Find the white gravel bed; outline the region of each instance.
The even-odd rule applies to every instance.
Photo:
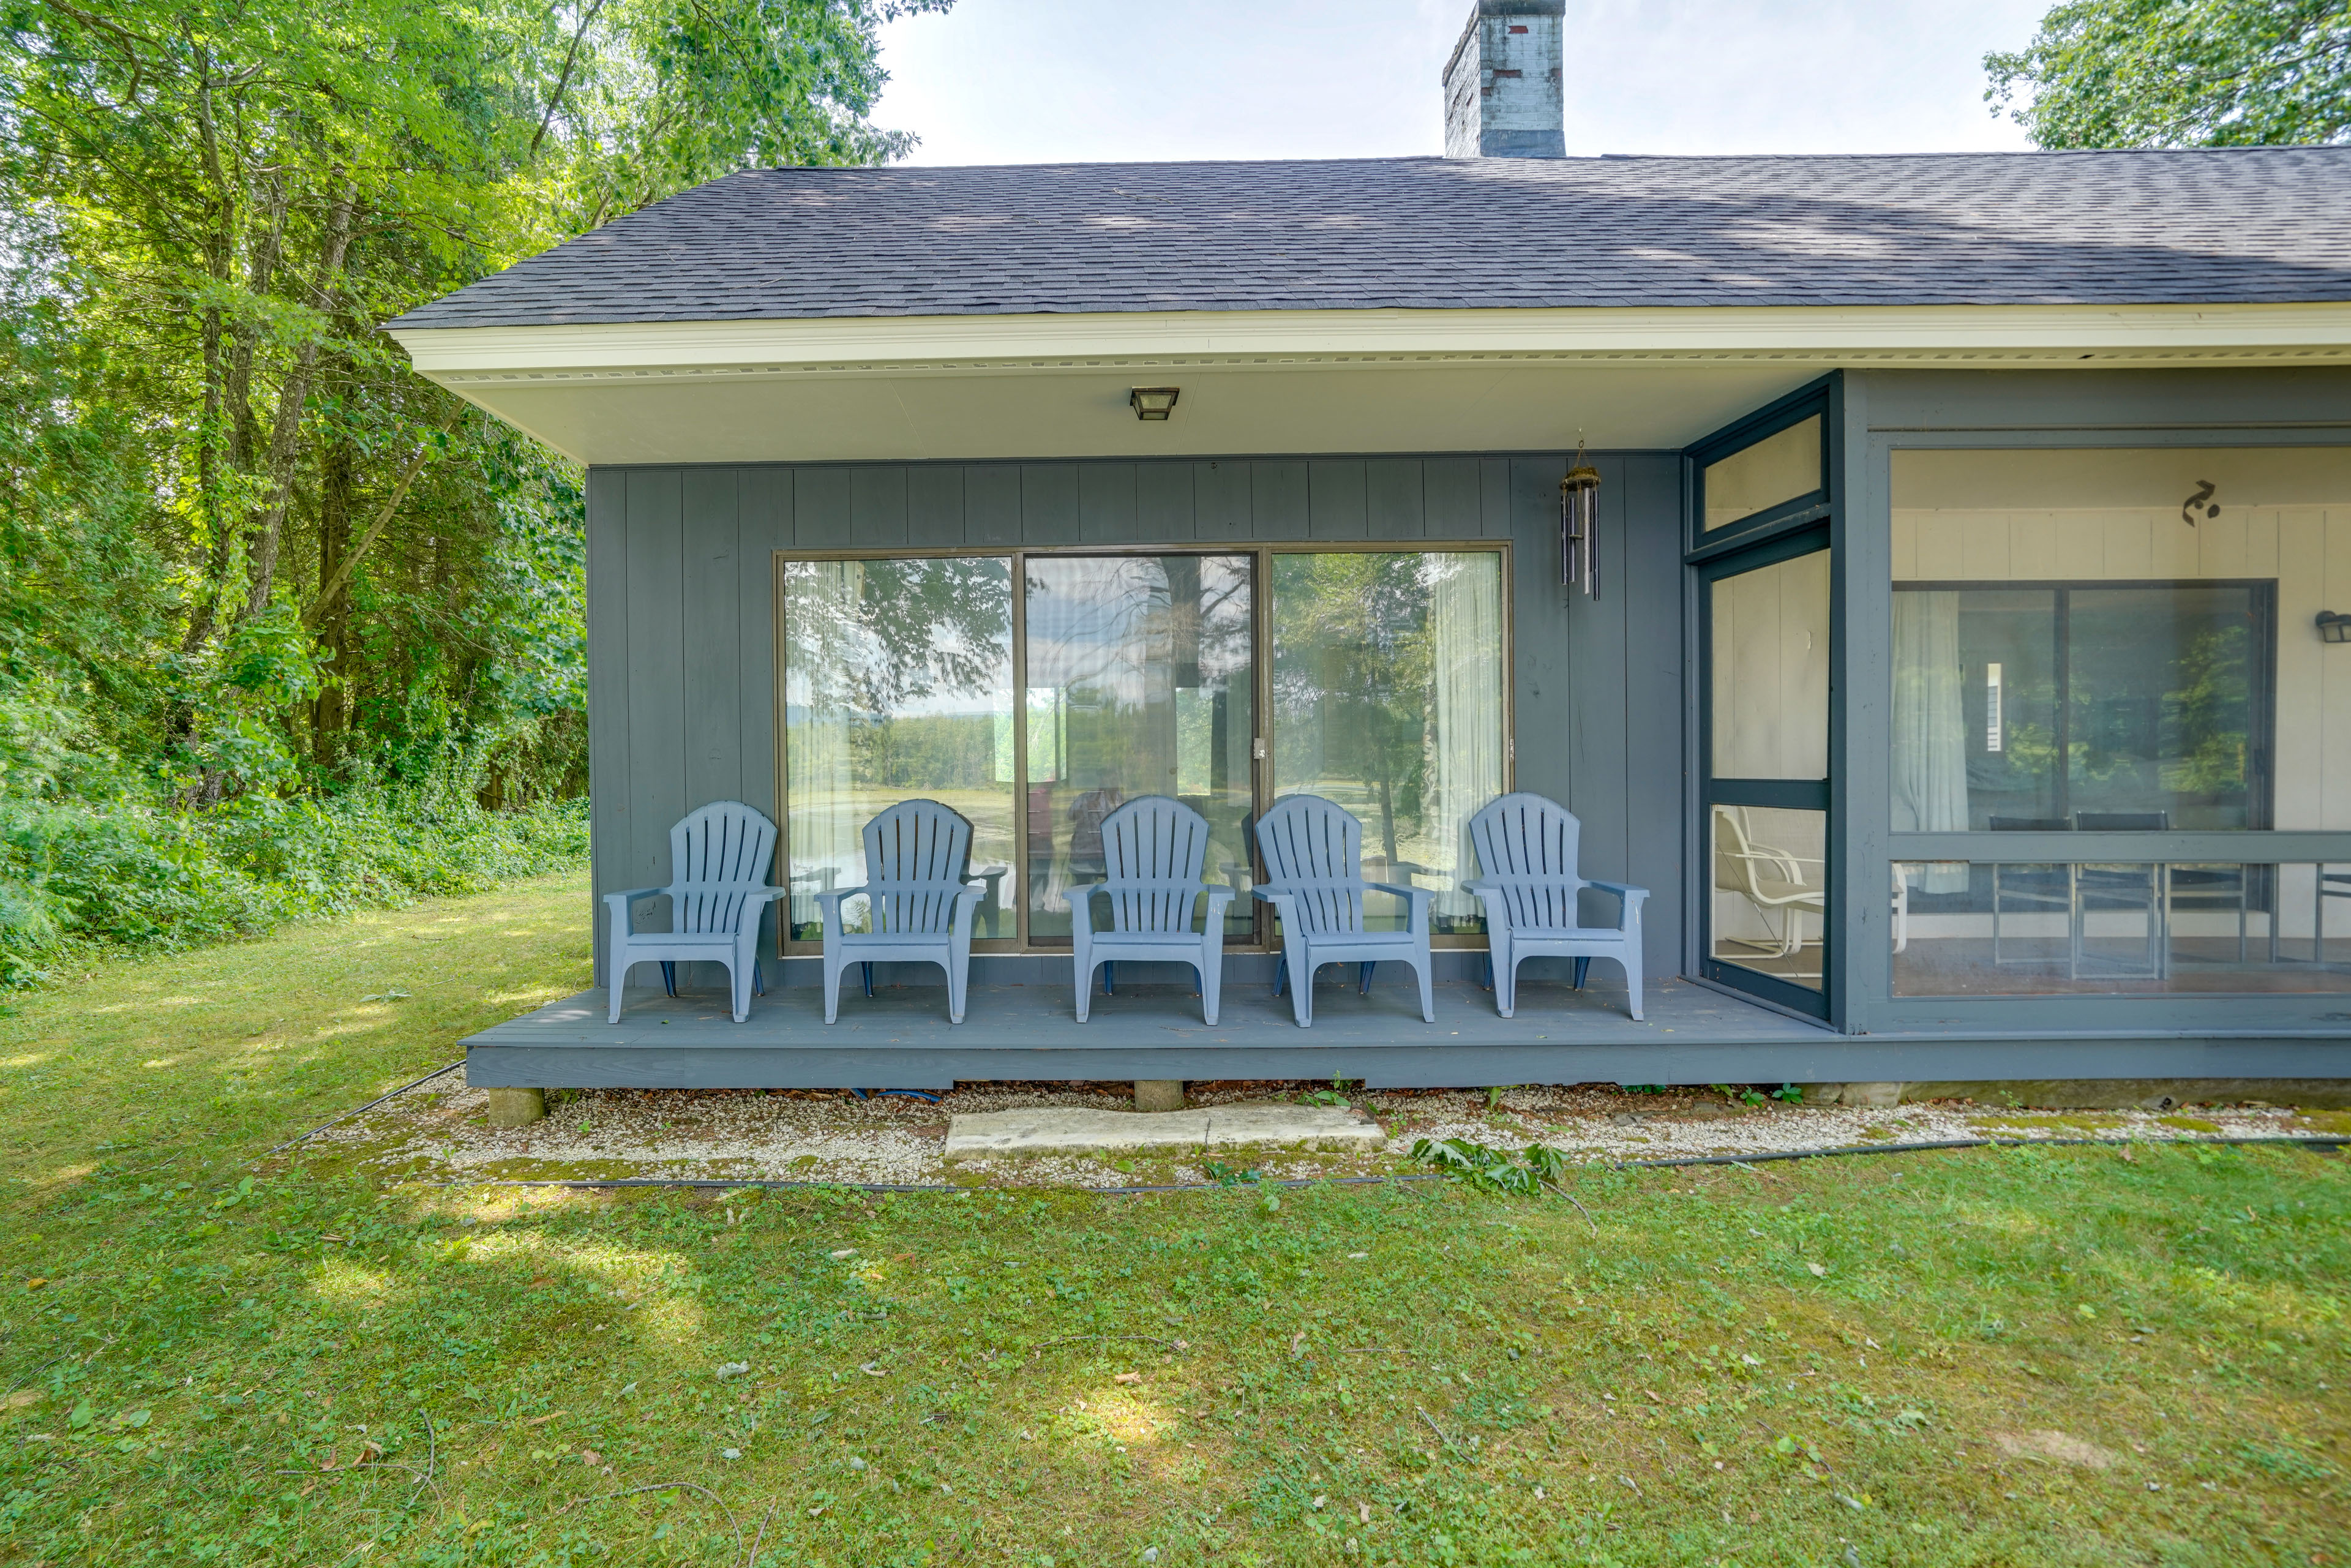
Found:
[[[2166,1140],[2282,1135],[2312,1129],[2292,1110],[2257,1105],[2147,1111],[2018,1112],[1950,1101],[1876,1108],[1753,1103],[1702,1089],[1637,1094],[1606,1087],[1353,1092],[1345,1099],[1375,1117],[1390,1134],[1386,1153],[1158,1157],[997,1159],[946,1166],[941,1158],[948,1118],[955,1113],[1058,1105],[1130,1110],[1128,1096],[1083,1084],[967,1085],[933,1102],[912,1097],[798,1091],[589,1091],[553,1099],[547,1119],[522,1130],[488,1126],[486,1092],[440,1080],[319,1135],[308,1147],[354,1155],[387,1175],[428,1181],[641,1178],[1104,1187],[1231,1180],[1249,1172],[1273,1178],[1371,1175],[1407,1168],[1416,1140],[1458,1138],[1514,1151],[1539,1141],[1580,1162],[1647,1160],[1974,1138]],[[1307,1096],[1328,1103],[1328,1090],[1313,1084],[1254,1082],[1194,1085],[1193,1105]]]

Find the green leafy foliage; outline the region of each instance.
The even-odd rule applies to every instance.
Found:
[[[95,0],[88,6],[0,1],[0,954],[19,977],[63,941],[174,945],[246,931],[284,914],[477,883],[498,867],[539,864],[577,812],[535,810],[584,789],[583,478],[578,467],[416,375],[381,324],[407,309],[692,184],[756,163],[873,162],[904,152],[908,139],[870,125],[880,21],[943,0],[491,0],[460,8],[390,0]],[[526,821],[493,827],[478,811],[530,809]]]
[[[2025,49],[1986,55],[1987,99],[2012,115],[2043,148],[2236,145],[2335,142],[2351,131],[2351,13],[2335,0],[2074,0],[2051,9]]]
[[[1529,1145],[1516,1161],[1507,1152],[1461,1138],[1437,1140],[1423,1138],[1413,1144],[1411,1158],[1485,1189],[1524,1197],[1539,1196],[1546,1185],[1556,1187],[1566,1168],[1560,1151],[1544,1145]]]

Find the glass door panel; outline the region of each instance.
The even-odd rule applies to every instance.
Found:
[[[1025,593],[1027,915],[1030,941],[1055,946],[1069,942],[1073,921],[1064,895],[1105,875],[1102,821],[1124,800],[1145,795],[1170,795],[1200,812],[1211,826],[1207,877],[1238,890],[1226,919],[1227,940],[1247,940],[1255,930],[1246,828],[1253,805],[1256,670],[1252,632],[1252,558],[1245,554],[1028,557]],[[1012,745],[1008,736],[1003,773],[1009,779]]]
[[[1826,779],[1827,760],[1830,555],[1819,550],[1714,581],[1711,609],[1713,695],[1712,771],[1715,778],[1767,779]]]
[[[1823,1014],[1831,945],[1828,799],[1832,557],[1820,533],[1754,550],[1707,569],[1701,602],[1708,675],[1703,825],[1709,887],[1703,901],[1706,976],[1804,1011]]]
[[[863,882],[862,826],[872,816],[903,800],[929,797],[954,808],[974,823],[970,873],[988,887],[976,933],[981,939],[1013,936],[1014,786],[1008,748],[1012,711],[1011,565],[1005,557],[787,560],[783,570],[786,845],[789,934],[797,941],[821,940],[817,893]],[[843,925],[861,931],[869,918],[862,899],[844,902]]]
[[[1369,880],[1432,888],[1431,930],[1438,935],[1479,936],[1486,928],[1476,900],[1458,886],[1475,873],[1465,839],[1468,820],[1506,788],[1501,557],[1494,551],[1277,553],[1272,565],[1274,793],[1311,792],[1329,798],[1364,822],[1363,871]],[[1366,922],[1375,928],[1401,928],[1407,915],[1400,900],[1382,898],[1366,907]]]

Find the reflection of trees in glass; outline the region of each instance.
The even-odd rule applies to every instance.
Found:
[[[788,563],[786,618],[793,675],[805,685],[794,695],[811,709],[849,709],[872,720],[884,720],[914,703],[943,696],[985,695],[1003,687],[1010,637],[1009,562],[1004,559],[947,559]],[[853,595],[835,592],[827,577],[845,569],[857,588]]]
[[[788,563],[786,611],[792,700],[808,710],[843,721],[853,775],[868,789],[949,789],[987,787],[993,770],[996,737],[993,712],[906,714],[910,706],[957,706],[951,699],[997,696],[1007,689],[1010,634],[1009,562],[986,558]]]
[[[1380,848],[1390,861],[1399,858],[1399,817],[1410,831],[1421,820],[1433,662],[1428,625],[1431,559],[1411,553],[1383,551],[1276,556],[1273,695],[1283,772],[1293,779],[1359,779],[1376,799]]]
[[[2168,749],[2161,786],[2168,790],[2217,796],[2245,791],[2249,783],[2252,639],[2248,625],[2233,624],[2199,632],[2179,660],[2176,688],[2165,695],[2166,726],[2178,738]]]

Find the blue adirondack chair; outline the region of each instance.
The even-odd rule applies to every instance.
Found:
[[[1199,975],[1205,1022],[1213,1028],[1218,1018],[1225,910],[1235,895],[1231,886],[1203,883],[1209,832],[1207,821],[1193,809],[1165,796],[1145,796],[1130,800],[1111,812],[1102,822],[1107,879],[1067,891],[1064,896],[1073,914],[1075,1007],[1078,1021],[1088,1020],[1094,967],[1104,965],[1106,986],[1115,980],[1113,964],[1121,959],[1187,962]],[[1092,925],[1095,894],[1103,894],[1110,910],[1111,928],[1097,933]],[[1203,929],[1193,930],[1195,909],[1205,895],[1207,906]]]
[[[606,894],[603,901],[610,913],[610,1024],[619,1022],[626,978],[636,963],[660,962],[667,995],[675,996],[675,962],[709,960],[728,967],[734,1021],[745,1022],[754,989],[765,994],[756,950],[762,909],[787,891],[765,883],[778,833],[774,823],[758,810],[738,801],[722,801],[701,808],[671,829],[671,884]],[[672,899],[671,925],[666,933],[632,930],[634,904],[662,894]]]
[[[1493,800],[1471,819],[1468,835],[1484,875],[1461,886],[1479,896],[1486,910],[1496,1005],[1502,1018],[1514,1015],[1517,964],[1529,956],[1570,956],[1575,958],[1574,983],[1581,989],[1592,957],[1606,957],[1620,964],[1627,978],[1631,1018],[1642,1019],[1642,909],[1648,889],[1580,877],[1576,871],[1581,822],[1572,812],[1539,794],[1513,793]],[[1614,894],[1619,899],[1619,921],[1614,928],[1588,928],[1579,925],[1578,892],[1588,885]]]
[[[950,1022],[963,1021],[973,928],[985,887],[968,874],[973,825],[960,814],[935,800],[917,800],[897,803],[869,821],[862,831],[867,881],[863,885],[817,893],[821,919],[825,1021],[837,1021],[841,973],[852,962],[862,963],[866,994],[872,995],[872,963],[879,961],[937,962],[946,972]],[[840,913],[842,900],[862,895],[869,899],[871,930],[845,933]]]
[[[1312,977],[1322,963],[1359,962],[1362,989],[1368,990],[1375,964],[1391,960],[1409,963],[1417,974],[1423,1019],[1434,1023],[1429,938],[1429,890],[1364,881],[1359,870],[1362,825],[1350,812],[1320,796],[1302,794],[1281,797],[1257,821],[1254,832],[1270,877],[1251,889],[1254,895],[1272,904],[1281,921],[1284,956],[1277,972],[1275,994],[1280,995],[1286,976],[1292,992],[1294,1018],[1300,1027],[1311,1027]],[[1408,928],[1401,932],[1366,929],[1364,894],[1374,891],[1403,899],[1408,907]]]

